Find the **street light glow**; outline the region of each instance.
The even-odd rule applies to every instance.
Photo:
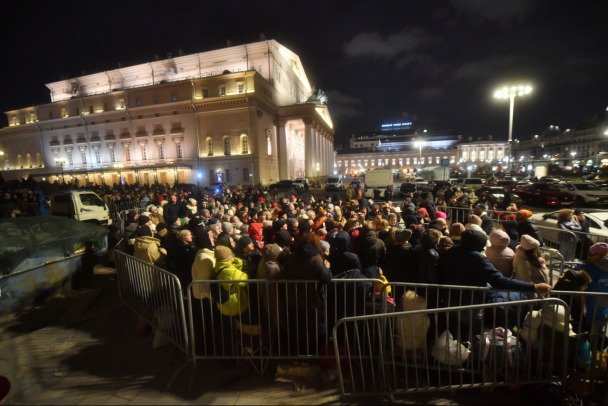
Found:
[[[499,89],[494,92],[494,97],[501,99],[508,99],[512,97],[521,96],[531,93],[532,89],[531,85],[526,84],[526,85],[509,86],[505,86]]]

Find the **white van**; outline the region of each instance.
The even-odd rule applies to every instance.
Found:
[[[340,176],[329,176],[327,179],[325,186],[326,191],[337,190],[344,190],[344,186],[343,184],[342,177]]]
[[[50,204],[51,208],[51,215],[73,218],[79,221],[88,222],[105,226],[112,224],[109,210],[107,206],[101,198],[95,193],[91,191],[85,191],[69,190],[71,191],[58,192],[51,194]]]

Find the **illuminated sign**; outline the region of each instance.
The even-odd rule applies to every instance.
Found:
[[[382,131],[385,131],[399,129],[410,129],[412,125],[412,122],[400,122],[398,123],[385,123],[381,125]]]

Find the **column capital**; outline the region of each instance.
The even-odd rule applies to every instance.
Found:
[[[287,120],[281,120],[273,119],[273,123],[278,126],[281,127],[285,127]]]
[[[312,125],[314,122],[314,120],[310,117],[304,117],[303,119],[302,117],[302,122],[303,120],[304,124],[308,125]]]

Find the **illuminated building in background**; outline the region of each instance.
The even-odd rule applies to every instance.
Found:
[[[80,183],[111,184],[121,182],[132,183],[197,183],[205,185],[221,180],[229,184],[267,184],[282,179],[317,175],[317,166],[322,177],[331,173],[333,166],[333,125],[324,93],[311,87],[298,56],[276,41],[270,40],[212,51],[174,57],[49,83],[51,103],[6,112],[9,126],[0,130],[0,148],[4,153],[0,167],[4,179],[18,179],[29,176],[38,179],[59,180],[61,168],[67,180],[78,179]],[[62,169],[56,162],[63,162]]]

